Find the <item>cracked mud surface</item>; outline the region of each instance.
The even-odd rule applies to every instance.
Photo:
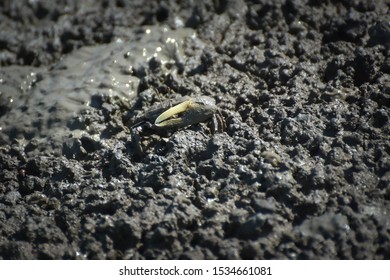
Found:
[[[85,1],[61,1],[55,5],[48,1],[3,1],[0,6],[0,257],[4,259],[390,259],[390,22],[388,1],[277,1],[254,1],[201,1],[198,5],[186,0],[179,6],[173,1]],[[209,96],[215,99],[226,122],[225,132],[212,134],[206,122],[162,135],[141,135],[141,142],[147,153],[143,156],[138,156],[130,135],[130,126],[160,101],[153,88],[158,88],[164,101],[184,96]],[[143,47],[163,51],[152,58],[142,58]]]

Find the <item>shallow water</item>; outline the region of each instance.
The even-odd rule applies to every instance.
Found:
[[[1,143],[9,143],[16,139],[22,141],[36,138],[40,143],[51,142],[53,147],[61,146],[63,139],[69,137],[71,129],[73,134],[81,134],[71,127],[72,119],[77,118],[83,110],[93,109],[90,105],[92,96],[96,95],[111,96],[117,96],[127,102],[137,97],[140,80],[152,58],[169,72],[176,71],[177,66],[184,60],[182,45],[185,38],[195,38],[195,32],[190,29],[171,30],[165,27],[146,27],[142,29],[136,29],[125,39],[118,38],[115,42],[104,45],[84,47],[68,55],[56,64],[46,69],[17,66],[8,67],[0,69],[0,94],[1,108],[0,115]]]

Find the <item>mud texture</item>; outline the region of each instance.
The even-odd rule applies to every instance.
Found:
[[[320,1],[315,0],[201,1],[134,1],[6,1],[0,4],[0,258],[5,259],[390,259],[390,2],[383,0]],[[207,123],[196,124],[186,128],[159,134],[140,134],[139,141],[146,153],[138,153],[130,129],[148,110],[160,102],[184,96],[201,96],[214,97],[226,124],[225,132],[212,134]],[[151,45],[141,36],[165,28],[171,32],[189,31],[163,56],[150,57],[126,70],[101,62],[111,59],[106,55],[95,55],[85,60],[95,64],[83,72],[74,64],[65,64],[90,48],[108,49],[116,42]],[[85,76],[98,71],[103,64],[100,78],[107,79],[117,68],[122,80],[132,81],[129,91],[136,92],[126,97],[126,84],[106,83],[94,84]],[[114,49],[113,56],[128,57],[127,51]],[[62,98],[74,102],[64,109]],[[74,70],[73,78],[64,77]],[[153,89],[160,91],[160,99]]]

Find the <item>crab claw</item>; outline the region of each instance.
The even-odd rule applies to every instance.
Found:
[[[189,100],[187,100],[165,111],[157,117],[154,124],[158,127],[168,127],[180,125],[183,121],[182,117],[178,117],[178,114],[186,111],[191,107],[191,103],[193,103]]]
[[[214,117],[217,111],[217,107],[211,102],[215,100],[212,100],[205,98],[189,99],[179,104],[168,109],[159,115],[156,119],[154,125],[156,127],[166,129],[184,127],[209,120],[209,119]]]

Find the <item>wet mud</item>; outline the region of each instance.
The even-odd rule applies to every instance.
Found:
[[[0,258],[5,259],[390,259],[390,21],[388,1],[294,1],[180,1],[124,1],[26,1],[0,2]],[[214,99],[224,123],[224,131],[213,131],[209,120],[182,128],[146,132],[142,127],[134,126],[144,119],[150,109],[183,97],[195,98],[205,95]]]

